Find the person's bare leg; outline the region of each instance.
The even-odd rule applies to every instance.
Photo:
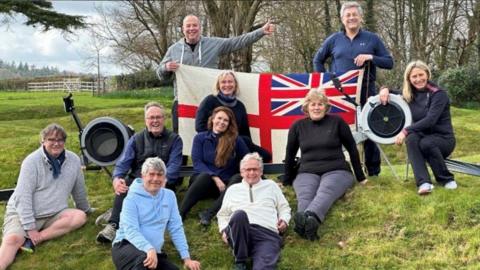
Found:
[[[23,235],[15,234],[4,235],[0,248],[0,270],[3,270],[7,268],[14,260],[17,252],[22,245],[25,241],[25,239]]]
[[[70,232],[79,228],[85,224],[87,220],[87,216],[83,211],[76,209],[68,209],[61,213],[59,218],[46,228],[40,231],[42,242],[48,240],[52,239]]]

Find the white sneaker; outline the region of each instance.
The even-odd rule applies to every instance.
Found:
[[[431,193],[434,188],[433,184],[427,183],[423,183],[418,189],[418,194],[421,195],[426,195],[430,193]]]
[[[444,188],[447,189],[452,190],[457,189],[457,183],[453,180],[449,182],[444,185]]]

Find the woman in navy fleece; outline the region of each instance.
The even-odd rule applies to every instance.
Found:
[[[234,113],[227,107],[221,106],[214,109],[208,121],[208,130],[197,134],[193,139],[192,150],[192,161],[194,170],[194,174],[190,180],[190,185],[181,204],[180,213],[183,219],[194,205],[199,201],[208,198],[216,198],[214,204],[206,211],[200,212],[200,223],[203,225],[209,225],[212,217],[217,213],[221,206],[223,195],[227,186],[235,182],[241,181],[239,174],[239,164],[241,159],[249,152],[248,148],[244,142],[238,135]]]
[[[436,181],[447,189],[454,189],[458,188],[453,175],[446,166],[445,160],[453,151],[456,143],[451,120],[450,107],[450,101],[446,91],[442,89],[434,83],[430,81],[431,77],[431,72],[428,65],[421,61],[417,60],[409,63],[406,68],[404,76],[402,95],[408,104],[411,111],[413,123],[397,135],[396,140],[397,146],[406,143],[408,157],[412,165],[412,169],[415,177],[419,195],[429,194],[434,188],[427,168],[426,163],[430,165]],[[388,98],[389,88],[383,87],[380,91],[380,99],[382,103],[388,102]]]

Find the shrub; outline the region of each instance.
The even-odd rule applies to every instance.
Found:
[[[154,70],[148,69],[139,71],[129,74],[124,74],[118,75],[114,77],[116,85],[116,90],[126,90],[139,89],[152,88],[156,87],[165,86],[168,82],[163,82],[158,79],[156,75]]]
[[[461,67],[448,69],[443,72],[439,79],[439,83],[443,88],[447,90],[452,101],[453,105],[465,107],[473,103],[480,104],[480,71],[470,66],[465,67]]]

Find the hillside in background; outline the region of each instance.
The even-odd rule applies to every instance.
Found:
[[[21,78],[32,77],[39,77],[61,75],[61,76],[70,75],[79,75],[68,71],[61,71],[56,67],[36,67],[35,65],[31,65],[27,63],[20,62],[18,63],[14,62],[8,63],[0,59],[0,80],[5,79]]]

